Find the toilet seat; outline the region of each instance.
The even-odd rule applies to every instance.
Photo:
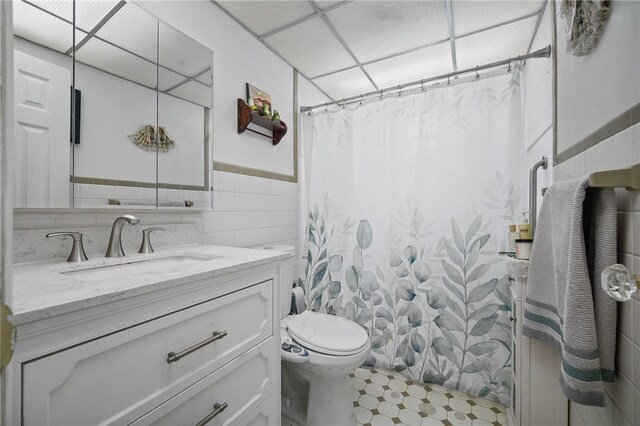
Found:
[[[352,321],[338,316],[306,311],[300,314],[290,317],[286,323],[287,330],[292,338],[309,350],[327,355],[338,356],[347,356],[357,354],[369,347],[369,337],[363,327]]]

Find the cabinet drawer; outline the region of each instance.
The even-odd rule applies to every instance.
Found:
[[[149,425],[165,425],[170,426],[195,425],[210,416],[209,425],[236,425],[251,421],[250,415],[274,392],[276,384],[273,376],[277,369],[276,363],[280,363],[279,352],[274,349],[273,337],[205,378],[132,423],[136,426]],[[225,403],[227,407],[212,418],[214,411]],[[278,403],[276,398],[268,398],[271,405]],[[261,412],[257,412],[254,417],[260,417]],[[278,407],[269,407],[271,412]]]
[[[273,282],[269,280],[219,298],[193,306],[23,365],[23,423],[30,425],[44,424],[53,425],[91,425],[107,423],[129,423],[148,411],[272,335],[272,298]],[[174,362],[168,362],[168,353],[184,354],[186,349],[192,348],[212,337],[215,331],[226,332],[226,336],[203,346]]]

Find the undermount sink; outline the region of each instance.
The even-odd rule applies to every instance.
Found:
[[[63,275],[86,281],[99,280],[149,273],[153,273],[158,271],[195,264],[212,260],[221,256],[207,255],[183,254],[147,259],[123,259],[122,263],[107,265],[102,264],[88,267],[60,272]]]

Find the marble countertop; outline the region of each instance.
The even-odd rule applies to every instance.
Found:
[[[501,255],[501,258],[507,263],[508,272],[516,278],[521,277],[526,277],[528,273],[529,264],[529,260],[519,259],[510,257],[505,255]]]
[[[271,250],[251,249],[205,245],[186,245],[163,249],[151,254],[133,254],[120,258],[95,258],[79,263],[69,263],[61,260],[14,265],[13,284],[13,305],[14,321],[17,325],[156,291],[169,287],[214,277],[288,258],[292,254]]]

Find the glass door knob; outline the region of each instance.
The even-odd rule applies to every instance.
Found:
[[[624,302],[630,300],[632,296],[637,290],[638,281],[640,281],[640,277],[636,276],[632,277],[626,267],[621,264],[615,264],[608,267],[602,272],[601,279],[601,284],[604,291],[611,297],[617,301]]]

